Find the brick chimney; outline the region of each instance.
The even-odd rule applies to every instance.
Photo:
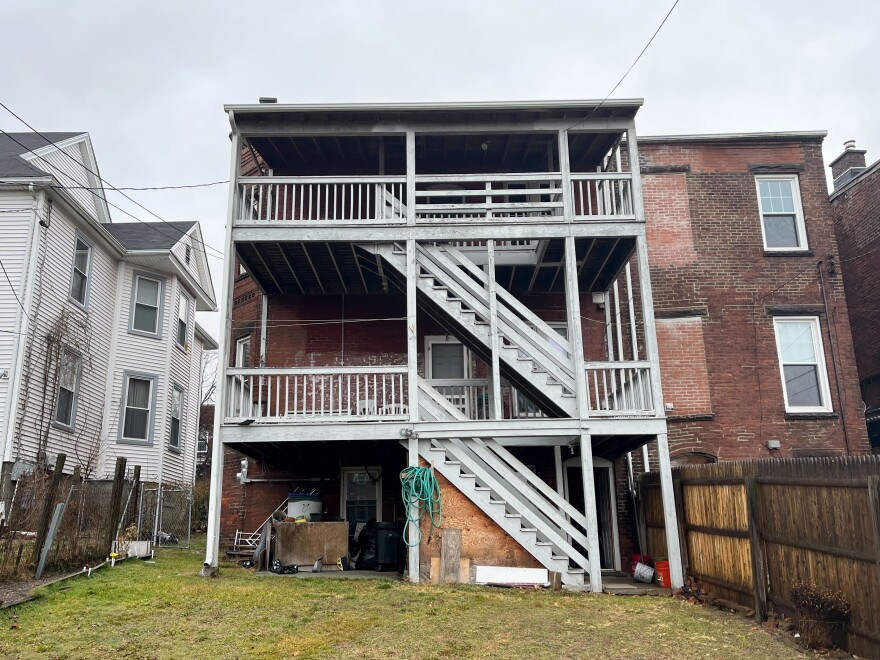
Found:
[[[844,152],[834,160],[830,165],[835,188],[837,188],[851,179],[866,167],[866,150],[861,150],[856,148],[856,144],[854,140],[850,140],[844,143]]]

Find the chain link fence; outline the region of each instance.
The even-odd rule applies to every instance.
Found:
[[[189,548],[191,539],[192,493],[192,488],[175,485],[153,485],[143,484],[141,488],[140,503],[137,519],[137,540],[150,540],[155,546],[174,548]]]

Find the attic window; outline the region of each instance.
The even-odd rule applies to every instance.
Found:
[[[186,264],[190,264],[191,254],[191,246],[187,245],[185,247],[185,260]]]

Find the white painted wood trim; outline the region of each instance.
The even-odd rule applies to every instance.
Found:
[[[585,506],[585,513],[587,520],[588,555],[590,566],[590,588],[593,593],[602,593],[602,586],[600,544],[598,524],[598,515],[596,506],[595,483],[593,471],[592,443],[590,434],[581,434],[580,441],[583,487]]]
[[[561,176],[561,186],[563,190],[562,198],[563,200],[563,214],[566,219],[570,220],[574,216],[574,212],[572,202],[572,191],[568,137],[568,129],[558,131],[558,151]]]
[[[415,202],[416,196],[416,153],[415,134],[412,130],[406,131],[406,185],[407,195],[406,199],[407,217],[406,221],[408,225],[415,225],[416,221],[416,206]]]
[[[491,378],[491,403],[492,409],[491,414],[494,419],[503,419],[503,407],[501,395],[500,370],[500,339],[498,325],[498,321],[495,270],[495,241],[490,239],[487,243],[487,252],[488,260],[487,267],[490,322],[491,352],[491,362],[490,366]]]
[[[669,453],[667,433],[657,434],[657,443],[660,478],[666,535],[667,554],[670,567],[670,576],[673,590],[682,587],[684,583],[679,534]]]
[[[232,229],[238,183],[240,155],[240,134],[234,130],[231,141],[230,175],[225,246],[225,258],[220,307],[221,328],[220,333],[220,348],[218,354],[216,400],[218,407],[222,406],[226,400],[226,372],[230,354],[232,303],[235,274],[234,270],[235,260],[231,258],[234,253],[234,246]],[[207,534],[206,553],[204,563],[206,567],[216,567],[218,562],[220,538],[220,520],[224,454],[225,444],[221,432],[223,418],[222,414],[216,414],[214,421],[211,472],[211,482],[209,494],[209,512],[207,524]]]
[[[603,469],[608,469],[610,473],[609,489],[611,506],[613,568],[618,571],[622,570],[617,512],[616,485],[614,475],[614,465],[612,461],[599,457],[593,457],[594,468]],[[578,456],[568,459],[562,464],[565,468],[570,467],[581,467],[581,460]],[[565,497],[568,501],[569,488],[567,470],[563,472]]]

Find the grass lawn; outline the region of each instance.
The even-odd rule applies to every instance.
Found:
[[[199,578],[204,540],[188,551],[163,550],[152,564],[133,560],[43,590],[44,597],[0,613],[0,658],[48,657],[129,658],[179,657],[216,658],[461,658],[466,657],[537,658],[795,658],[801,655],[742,618],[669,598],[595,596],[583,594],[462,587],[419,586],[378,580],[299,579],[275,576],[255,576],[253,571],[224,565],[219,579]]]

